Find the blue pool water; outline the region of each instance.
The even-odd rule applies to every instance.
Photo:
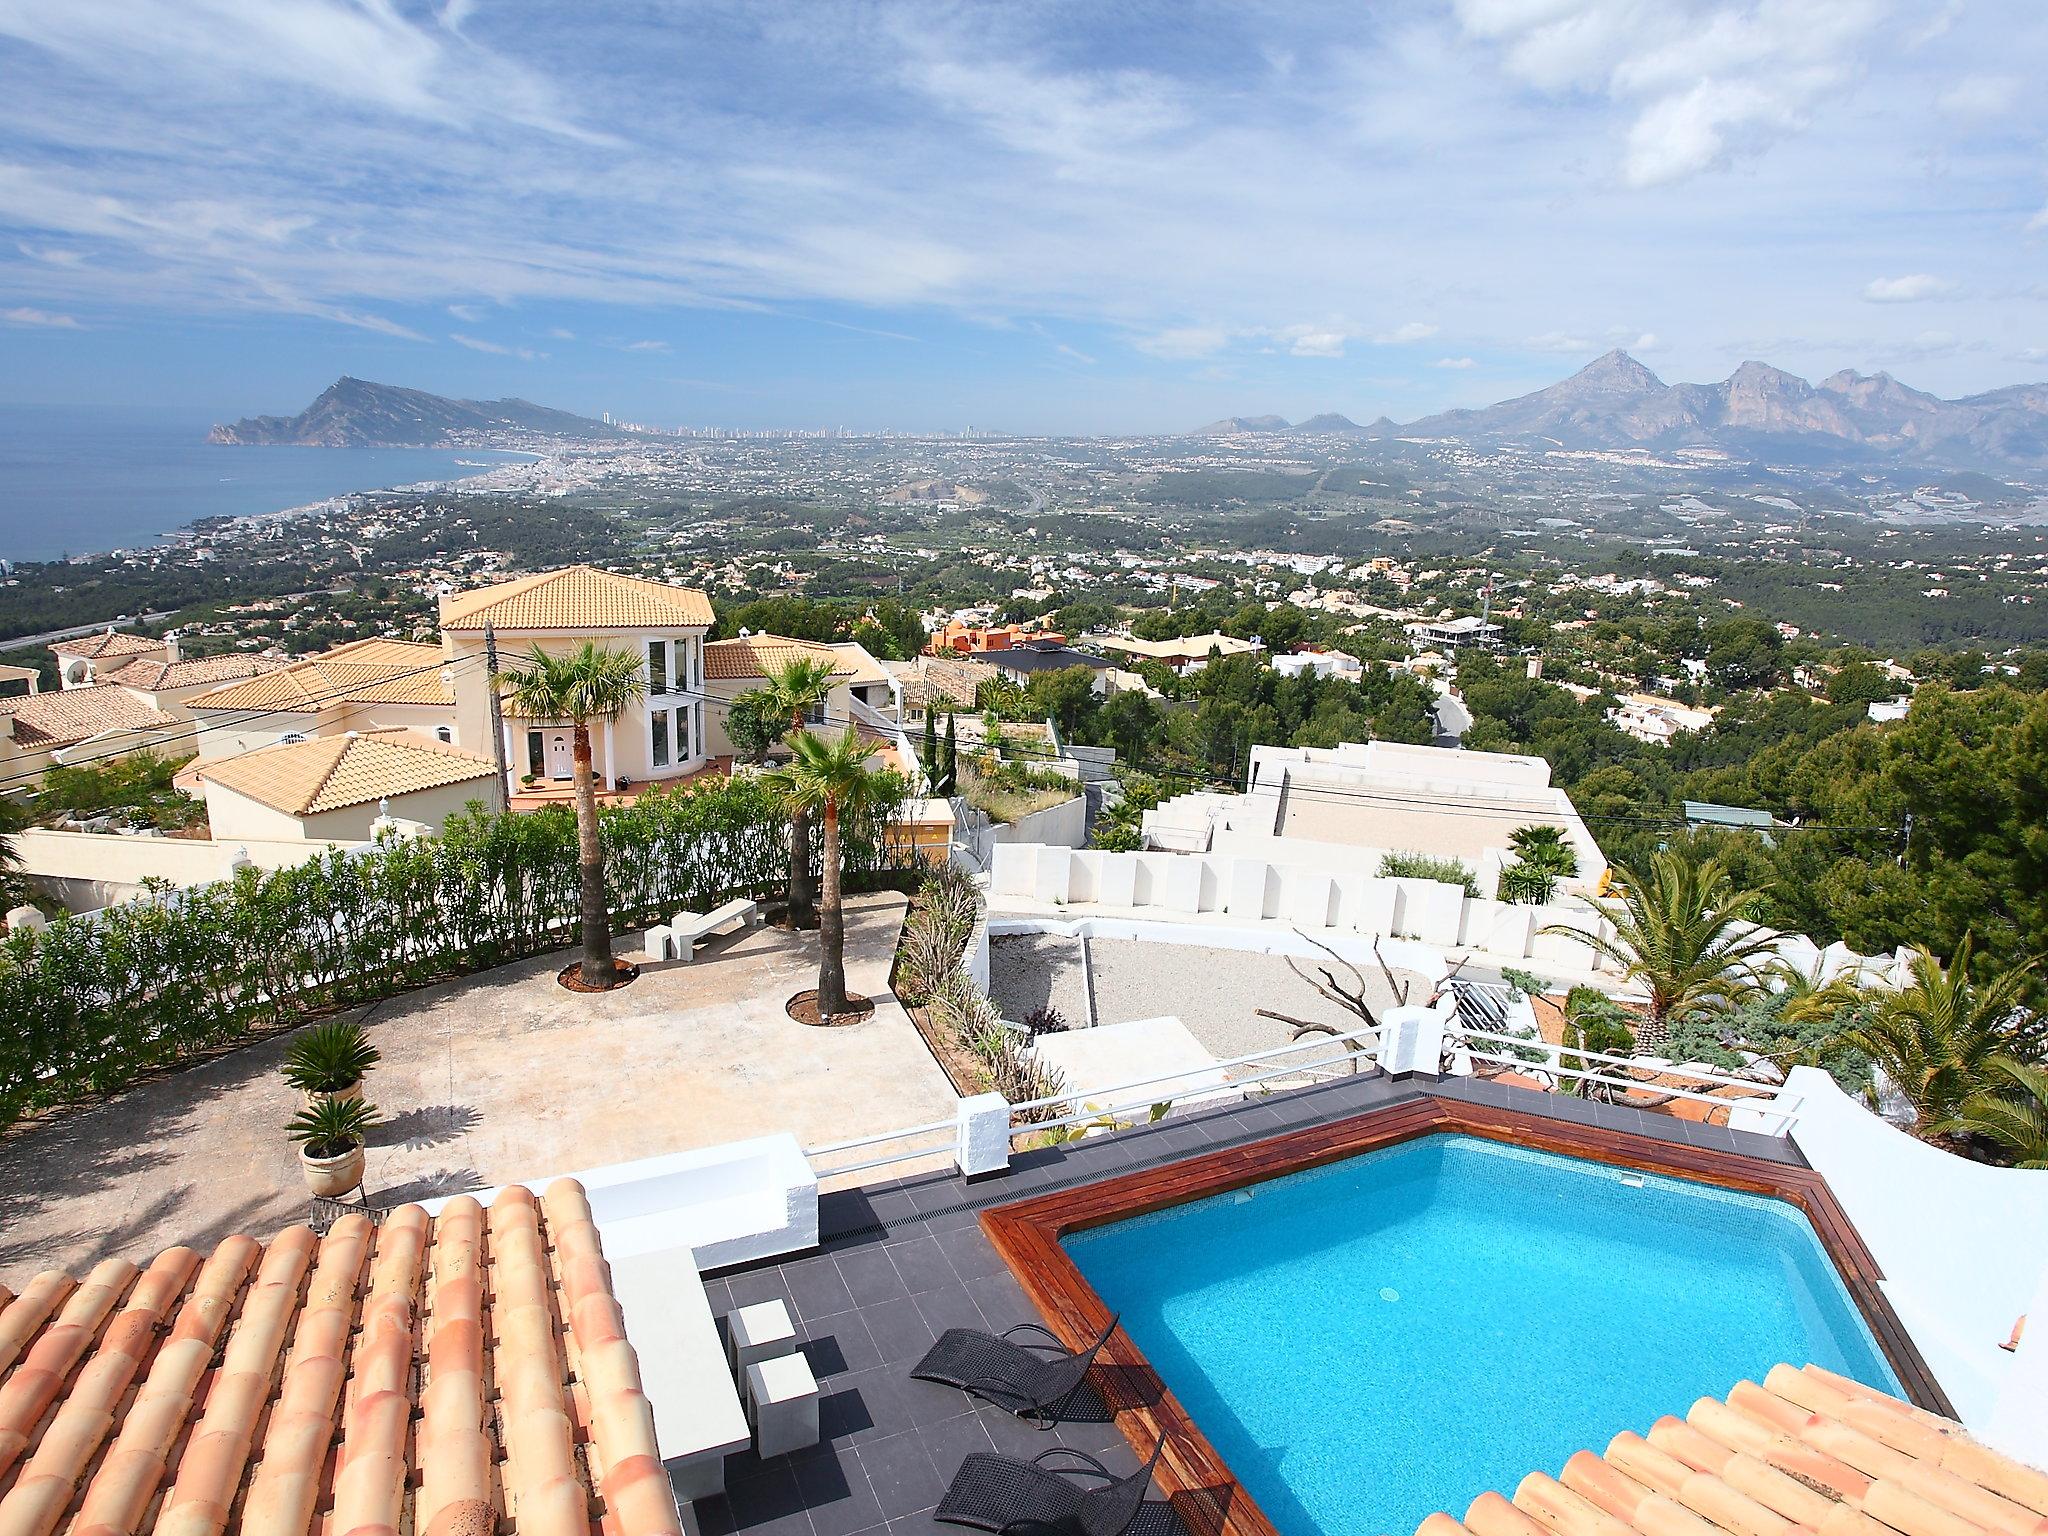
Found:
[[[1816,1363],[1895,1393],[1899,1385],[1804,1216],[1786,1203],[1461,1136],[1439,1135],[1065,1238],[1070,1256],[1284,1536],[1406,1536],[1435,1509],[1459,1514],[1485,1489],[1509,1492],[1531,1470],[1556,1474],[1571,1453],[1650,1426],[1781,1362]]]

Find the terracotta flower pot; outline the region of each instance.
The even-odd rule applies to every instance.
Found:
[[[310,1192],[317,1197],[336,1198],[360,1187],[363,1181],[366,1163],[366,1151],[363,1145],[357,1144],[346,1152],[335,1157],[317,1158],[302,1146],[300,1154],[302,1167]]]

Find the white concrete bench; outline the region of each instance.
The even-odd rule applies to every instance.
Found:
[[[724,1457],[751,1444],[752,1430],[690,1248],[680,1247],[609,1259],[614,1293],[640,1366],[643,1385],[654,1419],[658,1452],[681,1499],[698,1500],[724,1491]]]
[[[669,924],[650,929],[648,937],[648,955],[654,959],[658,935],[666,957],[678,958],[687,963],[693,959],[695,945],[698,940],[734,922],[740,922],[750,926],[759,920],[758,904],[750,899],[740,898],[728,902],[708,913],[680,912]]]

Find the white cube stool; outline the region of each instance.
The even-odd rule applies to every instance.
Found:
[[[644,942],[644,958],[650,961],[661,961],[668,958],[672,950],[672,929],[666,925],[653,925],[646,931]]]
[[[744,1377],[749,1366],[761,1361],[794,1353],[798,1347],[796,1332],[784,1303],[779,1298],[739,1308],[728,1315],[730,1353],[736,1376]]]
[[[806,1358],[800,1353],[791,1353],[757,1361],[746,1368],[749,1421],[754,1429],[756,1453],[764,1460],[817,1445],[819,1437],[819,1391]]]

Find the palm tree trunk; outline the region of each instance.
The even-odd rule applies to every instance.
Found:
[[[573,779],[579,852],[582,953],[580,976],[584,985],[604,991],[616,983],[616,969],[612,953],[594,777],[592,743],[587,721],[577,720],[573,727]]]
[[[815,921],[814,904],[815,899],[810,867],[810,817],[807,810],[799,809],[792,815],[790,833],[790,870],[787,892],[790,925],[794,929],[809,927]],[[802,714],[792,715],[791,734],[802,733],[805,725]]]
[[[821,1018],[828,1019],[846,1009],[846,988],[843,957],[844,931],[840,866],[840,831],[838,807],[828,800],[823,811],[823,843],[822,899],[820,905],[820,965],[818,989],[818,1005]]]

